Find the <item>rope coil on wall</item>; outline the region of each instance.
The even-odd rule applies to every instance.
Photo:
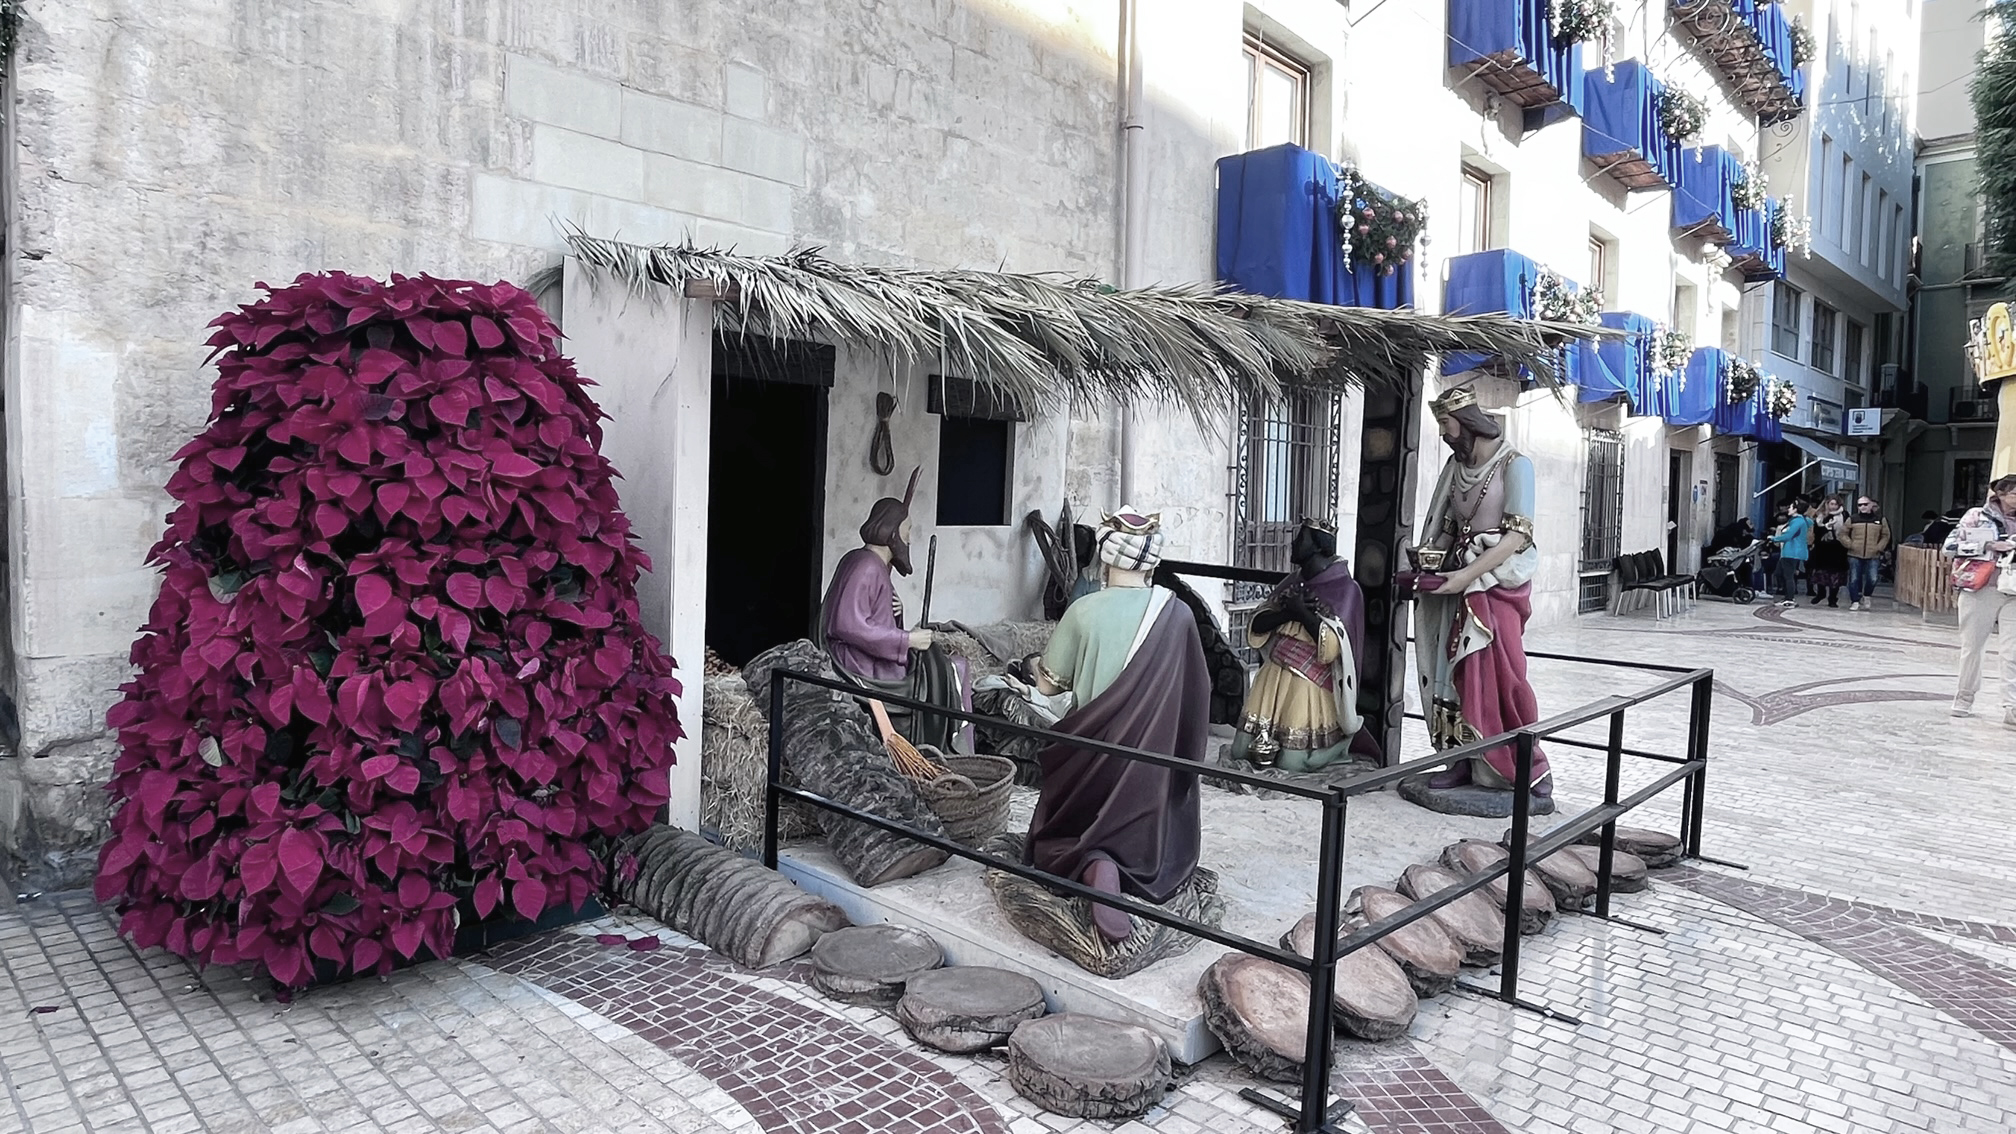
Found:
[[[871,443],[869,462],[872,471],[879,476],[888,476],[894,471],[895,463],[889,421],[897,406],[897,399],[889,392],[878,392],[876,396],[877,422]]]

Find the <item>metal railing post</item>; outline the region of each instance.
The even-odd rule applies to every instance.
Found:
[[[1519,955],[1525,884],[1526,849],[1530,819],[1530,805],[1535,737],[1531,731],[1520,731],[1515,738],[1515,764],[1514,789],[1505,910],[1507,926],[1502,953],[1500,997],[1507,1003],[1517,1002]]]
[[[1625,711],[1620,709],[1611,715],[1607,754],[1604,802],[1606,807],[1613,806],[1618,802],[1625,727]],[[1602,825],[1599,847],[1599,865],[1596,898],[1596,916],[1607,919],[1610,915],[1611,879],[1617,823],[1614,818]]]
[[[1694,685],[1691,712],[1695,722],[1691,732],[1694,746],[1690,759],[1701,761],[1701,768],[1690,781],[1691,787],[1687,800],[1690,809],[1687,822],[1687,855],[1696,858],[1700,856],[1705,807],[1707,765],[1709,749],[1709,737],[1713,703],[1713,681],[1712,674],[1699,678]]]
[[[773,672],[769,692],[768,743],[762,862],[767,869],[776,870],[778,863],[779,823],[780,798],[778,790],[782,769],[785,706],[784,687],[789,675],[781,670]]]
[[[1315,933],[1310,978],[1311,991],[1299,1116],[1296,1125],[1297,1134],[1318,1134],[1328,1126],[1336,963],[1341,909],[1341,859],[1343,851],[1346,801],[1341,789],[1333,788],[1330,796],[1323,801]]]

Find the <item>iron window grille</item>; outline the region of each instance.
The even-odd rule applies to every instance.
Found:
[[[1582,501],[1582,522],[1579,561],[1578,613],[1601,612],[1607,605],[1608,576],[1621,552],[1624,487],[1624,453],[1622,433],[1610,430],[1585,429],[1586,465]]]
[[[1275,399],[1248,398],[1242,407],[1234,470],[1234,566],[1285,572],[1291,569],[1291,548],[1295,532],[1303,517],[1330,517],[1336,508],[1341,476],[1341,399],[1333,393],[1299,392]],[[1252,668],[1261,663],[1257,652],[1246,648],[1246,632],[1252,614],[1271,589],[1264,584],[1236,582],[1227,584],[1227,609],[1231,643]]]

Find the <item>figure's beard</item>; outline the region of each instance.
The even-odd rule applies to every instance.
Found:
[[[891,556],[890,563],[900,575],[907,576],[912,574],[913,569],[910,553],[910,545],[904,541],[897,539],[891,541],[888,547]]]
[[[1467,466],[1471,463],[1475,448],[1475,438],[1466,428],[1458,432],[1454,437],[1444,436],[1444,442],[1450,446],[1459,462]]]

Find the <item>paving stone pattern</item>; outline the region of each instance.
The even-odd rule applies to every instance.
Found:
[[[1579,1028],[1475,996],[1449,994],[1425,1002],[1407,1039],[1385,1045],[1342,1044],[1335,1091],[1358,1108],[1343,1127],[1358,1134],[1988,1132],[2016,1130],[2016,889],[2008,881],[2006,802],[2016,791],[2011,739],[1994,718],[1949,719],[1951,634],[1895,615],[1706,605],[1666,623],[1598,616],[1532,636],[1533,649],[1715,667],[1718,683],[1704,850],[1751,869],[1697,863],[1657,873],[1650,892],[1617,898],[1617,914],[1668,931],[1661,935],[1571,914],[1524,943],[1521,994],[1581,1018]],[[234,968],[198,972],[159,951],[137,955],[89,896],[69,893],[0,909],[0,1134],[135,1131],[677,1131],[681,1134],[938,1134],[1275,1134],[1284,1124],[1238,1094],[1254,1083],[1221,1057],[1184,1070],[1164,1106],[1124,1125],[1057,1118],[1013,1094],[1001,1055],[947,1056],[916,1045],[884,1008],[841,1006],[816,994],[802,963],[751,973],[646,919],[625,915],[504,946],[493,953],[314,992],[285,1007]],[[1535,683],[1549,713],[1653,678],[1536,660]],[[1685,694],[1629,711],[1627,742],[1677,752],[1686,734]],[[1601,756],[1553,745],[1563,816],[1601,798]],[[1633,825],[1677,828],[1677,792],[1631,817]],[[595,933],[659,936],[655,952],[597,944]],[[1664,766],[1627,761],[1624,791],[1650,781]]]

